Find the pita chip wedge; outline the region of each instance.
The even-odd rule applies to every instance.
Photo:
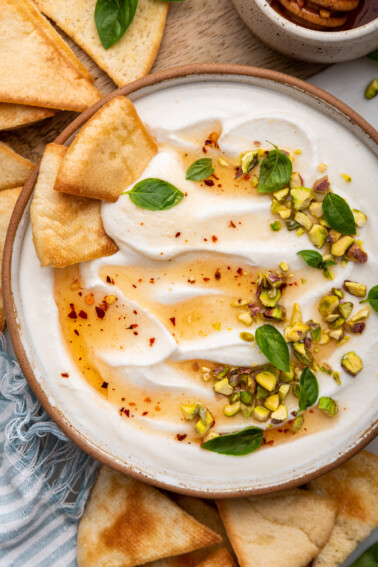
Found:
[[[0,0],[0,58],[2,71],[0,75],[0,102],[13,103],[64,110],[83,111],[101,98],[101,94],[90,81],[88,73],[59,36],[30,0]]]
[[[218,542],[220,537],[187,514],[157,489],[126,476],[106,467],[102,466],[79,526],[78,535],[77,558],[79,567],[133,567],[158,558],[180,554]]]
[[[4,103],[0,103],[0,131],[5,130],[10,130],[22,127],[39,121],[54,115],[53,111],[49,109],[18,104]]]
[[[352,552],[378,525],[378,457],[366,451],[362,451],[345,463],[310,483],[309,490],[319,495],[333,498],[337,506],[338,511],[335,526],[327,543],[313,563],[313,567],[338,567]]]
[[[57,173],[67,149],[66,147],[50,143],[46,148],[42,159],[30,211],[34,244],[37,254],[42,266],[48,265],[60,268],[69,265],[113,254],[118,250],[118,246],[105,233],[101,217],[101,202],[96,200],[65,195],[55,192],[53,188]]]
[[[139,177],[157,151],[157,147],[139,118],[134,106],[127,98],[120,96],[110,101],[98,110],[95,114],[81,129],[71,144],[63,161],[54,187],[56,191],[114,202],[125,189]]]
[[[225,548],[220,548],[207,557],[207,558],[197,565],[196,567],[236,567],[236,564],[231,556]]]
[[[157,55],[164,30],[168,7],[168,2],[161,2],[154,0],[139,0],[135,16],[133,21],[122,38],[108,50],[104,50],[97,32],[94,17],[96,0],[35,0],[38,8],[50,18],[88,54],[111,78],[119,86],[123,86],[130,82],[147,75],[151,68]]]
[[[23,187],[18,187],[16,188],[7,189],[0,192],[0,263],[2,262],[3,250],[7,231],[10,219],[16,202]],[[0,331],[3,332],[5,328],[5,321],[1,288],[1,281],[0,284]]]
[[[0,190],[17,187],[23,185],[29,176],[34,167],[34,164],[17,153],[5,144],[0,142]]]
[[[331,499],[319,497],[301,489],[294,489],[271,495],[252,497],[234,500],[216,501],[227,532],[241,567],[306,567],[325,544],[330,535],[335,522],[336,509]]]

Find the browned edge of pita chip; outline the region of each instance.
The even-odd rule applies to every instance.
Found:
[[[197,567],[237,567],[235,562],[229,553],[225,548],[221,548],[210,554],[207,558],[197,565]]]

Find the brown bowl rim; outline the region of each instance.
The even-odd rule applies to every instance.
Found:
[[[88,440],[66,420],[58,409],[50,403],[47,396],[34,374],[22,344],[17,318],[17,313],[13,297],[11,276],[13,247],[18,227],[35,185],[39,169],[39,162],[25,184],[12,214],[5,242],[2,267],[2,284],[5,316],[15,353],[28,384],[43,407],[52,419],[72,441],[84,451],[100,462],[123,473],[160,488],[203,498],[228,498],[276,492],[305,484],[341,464],[353,456],[374,439],[378,432],[378,421],[362,434],[360,439],[353,447],[322,467],[303,476],[268,487],[233,489],[221,492],[194,489],[179,485],[173,486],[167,482],[153,478],[125,463],[120,463],[116,457],[111,456]],[[81,114],[68,125],[54,141],[58,144],[64,144],[100,107],[113,98],[120,95],[127,96],[143,88],[179,78],[184,78],[189,76],[218,75],[254,77],[280,83],[304,92],[322,101],[335,108],[347,117],[349,121],[360,127],[374,142],[378,144],[378,133],[371,125],[352,109],[332,95],[315,86],[280,72],[255,67],[219,63],[215,64],[195,64],[176,67],[151,74],[113,91]]]

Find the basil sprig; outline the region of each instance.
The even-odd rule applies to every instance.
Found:
[[[241,456],[249,454],[253,452],[259,448],[263,440],[263,429],[252,426],[234,433],[221,435],[205,442],[201,446],[201,448],[224,455]]]
[[[287,155],[280,151],[278,147],[273,144],[274,149],[270,151],[267,157],[262,161],[257,189],[259,193],[268,193],[276,191],[286,185],[290,179],[292,171],[292,163],[290,159]]]
[[[256,329],[255,336],[256,341],[262,352],[275,367],[283,371],[290,372],[290,356],[288,346],[281,333],[273,326],[269,324],[265,324]]]
[[[350,567],[377,567],[378,563],[378,542],[376,542],[365,551]]]
[[[192,163],[189,167],[186,173],[186,180],[199,181],[205,180],[213,174],[215,170],[212,165],[212,158],[201,158]]]
[[[322,208],[325,219],[332,228],[344,235],[354,235],[356,232],[356,226],[353,214],[347,202],[343,198],[336,194],[332,193],[327,193],[322,204]]]
[[[315,404],[317,400],[319,393],[319,389],[317,379],[311,370],[307,366],[303,371],[300,378],[300,385],[299,408],[300,411],[305,411],[309,407]]]
[[[311,267],[324,270],[324,274],[327,278],[330,274],[328,266],[337,264],[334,260],[328,260],[324,261],[320,253],[316,251],[312,250],[303,250],[296,253],[301,256],[307,264]]]
[[[184,196],[184,193],[171,184],[163,180],[155,178],[148,178],[138,182],[130,191],[126,191],[121,194],[128,194],[132,202],[140,208],[154,211],[170,209],[180,203]]]
[[[376,285],[372,288],[371,288],[366,299],[361,301],[360,302],[360,303],[364,303],[368,302],[375,311],[378,312],[378,285]]]

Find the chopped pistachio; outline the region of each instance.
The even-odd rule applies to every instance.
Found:
[[[296,382],[292,384],[292,392],[295,397],[299,398],[300,396],[300,387],[298,383]]]
[[[288,412],[287,408],[285,404],[281,404],[271,415],[272,423],[278,423],[286,420],[288,416]]]
[[[249,302],[249,300],[248,299],[244,299],[238,298],[240,299],[236,299],[231,302],[231,306],[234,307],[239,307],[247,305]]]
[[[299,211],[295,214],[294,218],[298,223],[308,231],[311,229],[312,225],[313,224],[311,219],[304,213],[300,211]]]
[[[236,392],[229,396],[229,400],[230,404],[233,404],[241,400],[241,396],[239,392]]]
[[[328,334],[327,331],[326,331],[322,329],[319,341],[319,345],[323,345],[328,343],[330,339]]]
[[[338,410],[338,408],[337,404],[332,398],[323,396],[319,398],[318,406],[319,408],[322,412],[331,417],[335,416]]]
[[[263,406],[256,406],[253,411],[253,417],[257,420],[261,422],[262,422],[266,421],[269,417],[271,412],[266,408]]]
[[[318,248],[322,248],[326,241],[328,236],[328,233],[325,227],[320,225],[321,224],[314,224],[311,228],[309,232],[309,237],[313,245],[317,247]]]
[[[301,429],[303,425],[304,419],[304,418],[303,414],[299,414],[294,420],[292,426],[292,431],[295,433]]]
[[[341,364],[345,371],[353,376],[355,376],[362,370],[363,366],[361,359],[353,350],[342,357]]]
[[[338,385],[341,385],[340,374],[339,372],[335,371],[333,373],[333,377],[335,381],[336,381]]]
[[[339,347],[340,347],[347,343],[350,339],[350,337],[345,335],[344,335],[341,340],[339,340],[336,346]]]
[[[289,183],[290,189],[301,187],[303,183],[300,174],[297,172],[292,172],[291,177]]]
[[[360,228],[366,223],[367,219],[367,217],[363,212],[356,209],[352,209],[352,211],[356,225]]]
[[[271,372],[264,370],[263,371],[258,373],[255,378],[256,382],[264,388],[270,392],[274,390],[276,386],[277,382],[277,379],[275,375]]]
[[[305,187],[301,186],[301,187],[294,188],[289,191],[293,199],[293,203],[295,210],[299,211],[308,208],[311,202],[313,195],[312,189]]]
[[[349,175],[345,173],[341,173],[341,177],[343,178],[345,182],[350,183],[352,181],[352,177]]]
[[[288,394],[290,390],[290,385],[288,384],[281,384],[278,391],[280,400],[283,401],[284,401]]]
[[[334,339],[338,341],[339,340],[342,338],[344,330],[340,328],[338,329],[336,329],[329,332],[329,337]]]
[[[241,407],[241,403],[239,400],[238,402],[231,404],[226,405],[223,410],[224,415],[228,417],[231,417],[235,415],[240,411]]]
[[[248,405],[248,406],[252,404],[253,398],[251,392],[245,391],[247,390],[242,390],[240,393],[240,399],[243,404]]]
[[[320,368],[321,371],[329,375],[332,375],[333,371],[332,367],[327,363],[322,363],[322,366]]]
[[[333,294],[340,298],[343,298],[345,294],[343,290],[339,288],[332,288],[332,290]]]
[[[378,92],[378,79],[375,78],[368,84],[365,90],[364,94],[366,99],[370,100],[377,96]]]
[[[219,433],[214,432],[210,432],[205,438],[204,441],[208,441],[217,437],[219,437]]]
[[[344,317],[344,319],[347,319],[351,313],[353,309],[353,303],[351,302],[341,302],[338,306],[337,308],[342,317]]]
[[[252,187],[256,187],[258,184],[258,177],[255,175],[254,174],[251,178],[251,185]]]
[[[339,318],[339,314],[338,313],[334,313],[329,315],[324,318],[328,323],[331,323],[335,321]]]
[[[214,422],[214,420],[207,408],[200,408],[199,412],[200,416],[200,417],[196,424],[195,428],[198,434],[202,436],[206,435],[210,429]]]
[[[253,404],[249,406],[242,403],[241,406],[241,410],[243,414],[244,417],[248,418],[252,416],[253,414],[254,406]]]
[[[214,390],[218,393],[223,395],[227,395],[227,396],[233,393],[233,387],[230,385],[227,377],[224,378],[215,382],[213,386]]]
[[[345,330],[352,333],[361,334],[364,330],[366,326],[365,322],[354,322],[346,321],[345,326]]]
[[[324,173],[327,169],[328,165],[324,163],[320,163],[317,167],[317,168],[320,173]]]
[[[250,326],[252,324],[253,320],[250,314],[251,313],[245,312],[238,314],[238,320],[245,324],[246,326]]]
[[[357,283],[359,282],[354,282],[349,280],[345,280],[343,285],[344,289],[350,293],[351,294],[358,297],[365,297],[367,289],[367,287],[363,284]]]
[[[256,390],[257,398],[260,400],[264,400],[269,394],[269,393],[266,389],[259,385],[257,385],[257,392]]]
[[[301,155],[302,153],[302,149],[299,148],[295,150],[294,153],[296,155]]]
[[[329,234],[328,232],[327,242],[331,244],[333,244],[338,241],[341,237],[341,233],[337,231],[334,229],[330,229]]]
[[[275,411],[279,407],[280,401],[279,395],[278,394],[274,394],[269,396],[265,399],[264,406],[271,411]]]
[[[339,300],[337,296],[333,295],[329,295],[322,298],[319,304],[319,308],[318,308],[320,313],[324,318],[328,316],[333,313],[337,309],[339,304]]]
[[[192,420],[198,415],[200,407],[200,404],[196,403],[195,404],[183,405],[179,406],[183,414],[185,420]]]
[[[221,157],[219,157],[218,160],[218,162],[221,166],[226,167],[231,167],[231,166],[226,160]]]
[[[229,368],[226,366],[224,366],[221,372],[218,373],[216,377],[219,380],[226,376],[228,374]]]
[[[328,229],[331,228],[328,222],[324,219],[320,219],[319,224],[324,227]]]
[[[216,322],[212,323],[212,326],[215,330],[220,331],[221,329],[221,323],[219,322]]]
[[[265,150],[263,148],[259,148],[257,151],[258,157],[265,157],[266,155]]]
[[[351,261],[356,262],[363,264],[367,262],[368,258],[368,254],[367,253],[362,247],[359,243],[355,242],[349,248],[346,253],[346,259]]]
[[[313,342],[318,342],[320,338],[321,334],[321,328],[319,324],[314,324],[316,325],[310,326],[311,339],[312,337]]]
[[[354,238],[350,236],[344,236],[338,240],[333,244],[332,243],[331,251],[332,255],[338,257],[343,256],[347,250],[354,242]]]
[[[297,343],[292,343],[292,347],[295,355],[299,361],[300,362],[306,366],[311,366],[311,365],[313,361],[313,357],[310,351],[305,345],[304,343],[296,342]]]
[[[309,209],[310,214],[316,218],[321,218],[323,215],[322,202],[320,201],[314,201],[310,204]]]
[[[287,383],[292,381],[294,379],[295,375],[294,371],[294,367],[293,363],[290,363],[290,370],[289,372],[281,371],[280,376],[280,381]]]
[[[284,262],[281,262],[279,265],[280,269],[284,272],[287,272],[289,270],[289,266]]]
[[[350,318],[351,319],[348,321],[353,323],[362,321],[368,318],[370,314],[370,310],[369,307],[364,307],[364,308],[360,310]]]
[[[270,224],[270,226],[271,230],[276,232],[281,230],[282,226],[281,222],[279,221],[274,221],[274,222]]]
[[[241,165],[242,171],[244,174],[248,173],[256,166],[258,162],[257,153],[256,151],[249,151],[244,154],[241,161]]]
[[[273,308],[269,308],[265,310],[263,314],[265,318],[271,319],[277,321],[282,321],[285,319],[286,311],[282,306],[277,305]]]
[[[340,263],[341,267],[344,268],[347,266],[348,262],[348,260],[344,259],[342,259]]]
[[[253,334],[248,332],[241,332],[240,335],[240,337],[243,341],[248,342],[254,342],[255,340],[255,338]]]
[[[279,300],[281,296],[281,291],[278,289],[270,289],[272,290],[261,289],[259,295],[259,299],[261,302],[265,307],[275,307]]]
[[[332,329],[337,329],[341,327],[342,327],[345,322],[345,318],[343,317],[338,317],[338,318],[330,323],[329,326]]]
[[[300,228],[297,228],[296,232],[296,236],[300,237],[301,236],[306,232],[304,228],[302,227],[298,227]]]
[[[293,325],[289,325],[285,328],[284,333],[284,337],[287,342],[297,342],[300,340],[304,339],[310,329],[308,325],[303,323],[298,322]]]
[[[295,229],[301,228],[299,224],[293,219],[289,219],[291,220],[287,220],[286,223],[287,230],[290,231],[297,230]]]
[[[286,187],[286,188],[281,189],[274,192],[273,193],[273,197],[277,199],[278,201],[282,201],[289,193],[289,188]]]

